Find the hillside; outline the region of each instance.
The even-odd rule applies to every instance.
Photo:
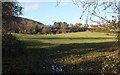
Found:
[[[14,17],[15,24],[16,23],[18,23],[18,25],[13,28],[13,32],[20,33],[36,33],[35,29],[36,31],[36,28],[39,28],[40,30],[41,26],[45,25],[44,24],[37,21],[32,20],[27,18],[19,17]]]

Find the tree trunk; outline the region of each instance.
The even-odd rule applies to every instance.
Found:
[[[118,57],[120,60],[120,22],[118,25],[119,29],[117,33],[117,40],[118,52]]]
[[[118,52],[118,57],[120,60],[120,0],[118,3],[119,10],[118,8],[118,18],[117,31],[117,40]]]

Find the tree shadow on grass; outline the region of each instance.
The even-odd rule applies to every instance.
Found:
[[[57,57],[58,56],[62,57],[67,55],[71,55],[72,54],[73,55],[78,54],[82,55],[83,54],[89,53],[91,51],[96,51],[94,50],[102,52],[105,51],[112,51],[108,48],[111,48],[115,42],[104,42],[102,43],[80,43],[66,44],[62,44],[55,47],[48,48],[50,49],[48,50],[53,50],[54,52],[54,53],[50,55],[52,56],[53,54],[53,57]],[[115,48],[114,50],[116,50]]]
[[[39,37],[41,38],[26,38],[29,39],[46,39],[44,40],[49,39],[67,39],[74,40],[81,39],[81,40],[85,39],[89,39],[93,40],[92,39],[94,40],[97,39],[95,40],[100,39],[98,40],[103,39],[113,39],[113,37],[105,37],[107,38],[99,37],[75,37],[77,38],[71,37],[43,37],[45,38]]]
[[[112,75],[112,74],[117,74],[117,73],[120,73],[120,61],[117,64],[114,63],[117,66],[114,66],[114,68],[111,68],[112,64],[111,65],[109,64],[109,66],[106,67],[109,67],[109,68],[105,68],[106,65],[108,65],[107,63],[109,63],[109,62],[113,62],[113,60],[112,60],[106,63],[106,65],[105,64],[103,64],[105,62],[106,59],[108,60],[109,58],[107,56],[100,56],[95,58],[94,60],[86,60],[86,61],[83,61],[78,64],[67,64],[64,67],[62,67],[63,70],[62,73],[76,73],[76,74],[83,74],[84,75],[84,74],[90,74],[90,75],[94,75],[94,74],[109,74]],[[116,60],[114,60],[115,62]],[[109,69],[110,67],[111,69]],[[61,65],[60,66],[61,66]],[[103,68],[104,67],[104,68]],[[109,69],[109,70],[108,69]]]
[[[34,52],[38,54],[39,53],[41,54],[39,55],[48,54],[45,56],[48,56],[52,58],[61,57],[63,57],[67,55],[78,55],[76,54],[81,55],[91,52],[89,51],[93,51],[97,50],[102,52],[105,51],[112,51],[108,49],[111,48],[114,43],[115,42],[109,42],[95,43],[79,43],[65,44],[57,44],[59,45],[48,43],[43,43],[38,41],[32,40],[30,41],[25,41],[26,45],[30,47],[31,48],[26,49],[30,52]],[[43,46],[49,46],[45,48],[40,48]]]
[[[80,55],[80,56],[90,53],[92,51],[102,50],[101,52],[105,52],[110,51],[110,49],[108,48],[113,47],[111,46],[115,43],[113,42],[105,42],[101,43],[86,43],[74,44],[76,43],[72,44],[62,44],[55,47],[52,47],[48,49],[46,48],[47,51],[44,52],[47,52],[43,54],[46,54],[44,57],[45,62],[47,66],[46,67],[44,70],[44,73],[46,69],[46,72],[52,72],[51,69],[51,65],[54,65],[55,64],[54,60],[60,61],[59,60],[59,59],[69,56],[73,55],[71,56]],[[88,69],[83,70],[85,71],[81,71],[80,68],[80,66],[83,67],[81,66],[86,66],[86,68],[88,68],[89,65],[94,66],[98,65],[97,67],[93,67],[94,71],[92,71],[96,73],[100,72],[101,68],[101,62],[97,61],[94,61],[92,62],[88,60],[88,61],[79,62],[81,63],[79,64],[76,64],[77,66],[76,66],[72,64],[67,64],[65,68],[64,66],[64,71],[62,71],[66,73],[67,71],[68,73],[71,72],[72,74],[72,72],[74,73],[76,72],[83,73],[81,72],[86,73],[88,72]],[[69,69],[73,67],[73,66],[75,66],[74,70],[72,71]],[[80,65],[79,66],[79,69],[75,69],[78,67],[78,65]],[[103,50],[101,49],[104,49],[104,51]],[[60,66],[59,62],[58,63]],[[92,63],[89,63],[90,62]]]
[[[91,52],[92,51],[104,49],[108,49],[110,46],[111,48],[114,43],[115,42],[111,42],[95,43],[79,43],[67,44],[63,44],[57,45],[53,47],[52,45],[54,45],[54,44],[38,42],[39,41],[33,41],[27,42],[25,41],[28,46],[33,46],[34,44],[34,46],[38,45],[39,46],[46,45],[50,45],[50,47],[42,48],[27,48],[26,53],[27,51],[27,55],[19,57],[14,59],[14,62],[13,59],[6,60],[2,60],[4,61],[3,64],[3,72],[15,72],[13,73],[17,72],[22,73],[20,72],[25,73],[25,72],[32,73],[52,73],[51,66],[55,64],[53,60],[56,59],[62,58],[67,56],[74,55],[84,55]],[[62,72],[77,72],[80,71],[80,66],[79,69],[76,69],[77,67],[74,68],[73,71],[72,71],[68,68],[73,68],[71,67],[75,66],[75,65],[69,64],[68,65],[68,66],[63,69],[66,69]],[[78,65],[79,65],[83,66],[88,64],[90,64],[86,62],[82,62],[79,64],[75,64]],[[92,66],[95,66],[99,63],[97,62]],[[85,64],[82,63],[87,63]],[[85,70],[84,71],[85,73]]]
[[[55,44],[48,43],[44,43],[40,41],[36,40],[24,40],[22,41],[26,44],[27,48],[31,49],[29,48],[34,49],[41,49],[39,50],[44,49],[45,49],[48,47],[49,48],[55,45]],[[42,48],[43,46],[44,48]],[[45,47],[46,47],[46,48],[45,48]]]
[[[71,56],[80,55],[80,56],[90,53],[92,51],[105,52],[109,52],[110,50],[110,52],[112,51],[108,48],[111,48],[114,43],[115,42],[105,42],[101,43],[88,43],[72,44],[64,44],[51,48],[50,49],[50,50],[54,50],[54,53],[47,54],[47,56],[49,60],[48,62],[47,60],[47,64],[48,64],[52,65],[56,63],[55,62],[51,60],[57,59],[58,62],[59,60],[59,59],[69,56],[73,55]],[[96,60],[98,61],[92,61],[89,60],[81,62],[80,63],[75,65],[71,64],[67,64],[64,68],[64,71],[62,72],[75,73],[75,72],[78,73],[76,72],[81,73],[89,73],[87,72],[92,73],[100,73],[101,71],[101,66],[102,68],[101,64],[102,59],[98,59]],[[83,71],[81,71],[81,67],[82,67],[85,66]],[[49,69],[51,69],[51,66],[49,66]],[[71,70],[70,68],[74,68],[73,67],[75,68]],[[100,62],[97,60],[101,60]],[[50,60],[52,62],[49,62]],[[98,65],[97,66],[97,67],[94,66]],[[60,66],[59,62],[58,63]],[[90,70],[91,69],[93,70]]]

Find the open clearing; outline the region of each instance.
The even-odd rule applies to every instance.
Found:
[[[75,33],[57,34],[56,35],[54,34],[43,35],[39,34],[12,34],[15,36],[26,44],[27,48],[28,49],[24,50],[25,52],[26,53],[21,56],[17,57],[14,57],[12,60],[11,58],[3,59],[3,68],[5,72],[16,72],[37,73],[41,73],[46,72],[44,73],[49,73],[54,72],[51,70],[51,66],[55,64],[57,64],[63,66],[63,72],[67,73],[68,72],[74,73],[79,72],[81,73],[80,67],[84,67],[84,71],[81,72],[88,72],[87,68],[91,66],[93,68],[92,72],[100,72],[101,68],[100,70],[101,65],[99,64],[105,59],[101,57],[104,57],[108,55],[114,55],[116,52],[116,50],[114,50],[115,46],[115,40],[116,42],[115,35],[113,34],[104,33],[92,32],[77,32]],[[94,64],[90,64],[90,62],[94,62]],[[97,67],[94,66],[98,65],[97,66]]]

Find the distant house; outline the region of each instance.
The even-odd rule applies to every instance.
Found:
[[[60,29],[60,26],[53,26],[51,25],[47,27],[50,27],[48,28],[55,29]]]
[[[77,28],[75,27],[70,27],[69,30],[70,28],[70,32],[77,32]]]
[[[88,23],[87,25],[86,23],[84,26],[84,31],[86,31],[89,27]]]
[[[91,28],[95,28],[93,29],[98,28],[98,25],[94,25],[92,24],[88,27]]]
[[[88,28],[89,26],[90,25],[86,24],[83,26]]]

